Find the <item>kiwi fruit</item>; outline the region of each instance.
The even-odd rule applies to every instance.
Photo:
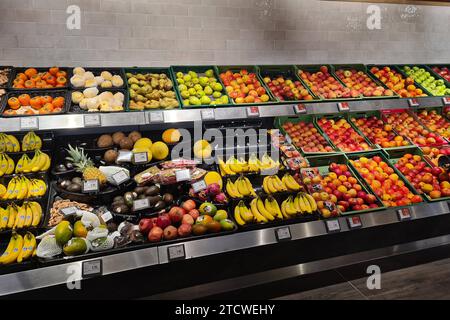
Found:
[[[122,132],[115,132],[112,136],[113,141],[115,145],[119,145],[121,140],[127,136]]]
[[[120,148],[123,149],[128,150],[132,150],[134,145],[134,143],[131,138],[126,137],[122,139],[119,144],[120,144]]]
[[[111,135],[106,134],[100,136],[97,141],[97,146],[100,148],[105,148],[112,147],[114,143],[112,138]]]
[[[109,150],[105,152],[104,157],[104,161],[109,164],[111,164],[115,163],[117,159],[119,154],[118,153],[116,150]]]
[[[135,142],[142,138],[142,137],[141,133],[137,132],[138,131],[134,131],[132,132],[128,135],[128,139],[129,137],[133,142],[133,146]]]

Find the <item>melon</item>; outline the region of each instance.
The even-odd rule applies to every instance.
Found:
[[[222,190],[223,188],[223,181],[219,173],[215,172],[216,171],[211,171],[206,174],[204,180],[207,185],[218,184]]]

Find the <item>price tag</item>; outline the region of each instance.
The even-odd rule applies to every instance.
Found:
[[[413,98],[414,99],[408,99],[408,103],[410,107],[419,107],[420,105],[419,101],[417,99]]]
[[[184,244],[180,244],[180,245],[171,246],[167,248],[168,253],[168,257],[169,261],[171,261],[182,260],[186,258],[185,253],[185,249]]]
[[[164,121],[164,115],[163,111],[154,111],[149,113],[149,122],[152,123],[163,123]]]
[[[347,218],[347,222],[350,229],[358,229],[362,228],[362,222],[360,217],[358,216],[355,216]]]
[[[201,116],[202,120],[215,120],[215,113],[214,109],[203,109],[205,110],[201,110]]]
[[[185,169],[183,170],[179,170],[175,172],[176,176],[176,180],[177,182],[190,181],[191,179],[190,171],[189,169]]]
[[[400,222],[407,221],[412,219],[411,210],[408,208],[404,208],[397,211],[398,217],[400,221]]]
[[[118,163],[132,162],[133,158],[133,153],[130,151],[120,150],[118,155],[117,162]]]
[[[101,118],[100,114],[88,114],[84,115],[84,126],[87,127],[97,127],[101,126]]]
[[[444,97],[443,100],[444,105],[446,106],[450,106],[450,98],[448,97]]]
[[[144,210],[150,208],[150,202],[148,198],[143,199],[135,200],[133,203],[133,211],[139,211]]]
[[[201,192],[202,191],[206,189],[207,189],[207,185],[205,181],[203,180],[196,182],[192,184],[192,187],[195,193]]]
[[[290,136],[287,134],[285,136],[286,141],[288,144],[292,144],[292,140]]]
[[[275,230],[275,234],[278,242],[287,241],[291,240],[292,236],[291,238],[290,228],[288,227],[282,227],[284,228],[279,228]]]
[[[341,231],[341,227],[338,219],[333,219],[335,220],[329,220],[325,221],[326,226],[328,233],[336,233]]]
[[[108,211],[101,216],[102,220],[106,223],[113,219],[113,214],[112,216],[111,212]]]
[[[348,112],[350,110],[349,103],[347,102],[342,102],[337,104],[338,106],[338,110],[341,112]]]
[[[303,104],[299,104],[294,106],[294,112],[297,114],[306,114],[307,112],[306,106]]]
[[[64,208],[60,210],[63,215],[66,216],[70,216],[76,214],[78,209],[75,207],[66,207],[68,208]]]
[[[250,117],[258,117],[260,116],[259,107],[255,106],[251,107],[247,107],[246,112],[247,112],[247,116]]]
[[[141,152],[139,153],[134,153],[133,156],[133,160],[134,164],[147,164],[148,162],[148,154],[145,152]]]
[[[98,180],[84,180],[83,183],[82,188],[83,186],[82,191],[84,193],[95,193],[99,191],[99,184]]]
[[[261,176],[272,176],[277,174],[279,170],[279,167],[271,167],[273,168],[263,169],[261,170],[260,173]]]
[[[86,261],[82,262],[82,278],[91,278],[99,276],[103,275],[102,274],[103,268],[102,261],[103,260],[100,259],[96,260]]]
[[[126,171],[125,170],[121,170],[119,171],[113,175],[112,174],[112,179],[115,181],[116,185],[120,185],[125,182],[129,180],[130,178]]]
[[[35,130],[39,129],[39,122],[37,117],[21,117],[20,120],[20,130]]]

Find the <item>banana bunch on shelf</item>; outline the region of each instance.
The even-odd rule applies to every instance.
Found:
[[[23,236],[17,233],[13,232],[8,245],[5,251],[0,257],[0,264],[4,265],[8,265],[16,262],[19,263],[29,260],[32,257],[36,255],[36,250],[37,246],[35,237],[32,233],[28,232]]]
[[[15,173],[46,172],[50,168],[51,164],[51,160],[49,156],[45,153],[39,150],[36,150],[32,159],[29,158],[27,154],[23,154],[23,156],[18,161],[15,169]]]
[[[20,144],[19,142],[14,136],[5,134],[4,133],[0,133],[0,152],[20,152]]]
[[[242,158],[231,157],[225,162],[221,159],[218,160],[219,168],[222,176],[242,174],[243,173],[255,173],[260,172],[264,170],[276,169],[277,171],[280,167],[280,163],[278,161],[274,161],[269,155],[265,154],[262,158],[262,160],[258,159],[256,154],[251,154],[248,161]]]
[[[42,141],[40,137],[38,136],[33,132],[29,132],[23,137],[22,144],[22,151],[31,151],[40,150],[42,147]]]
[[[27,228],[32,227],[36,227],[40,224],[43,214],[41,205],[37,202],[24,202],[22,206],[17,206],[16,204],[12,204],[8,205],[6,209],[0,208],[0,230],[19,229]]]
[[[285,174],[281,180],[277,175],[269,176],[265,177],[263,181],[263,189],[266,194],[275,194],[275,193],[288,191],[297,192],[301,190],[302,188],[297,182],[291,174]]]
[[[14,171],[15,165],[13,159],[6,154],[4,153],[0,153],[0,177],[2,177],[4,175],[9,175],[13,173]]]
[[[230,178],[227,181],[226,190],[229,196],[236,199],[239,199],[250,196],[256,196],[256,193],[251,182],[250,181],[247,177],[241,176],[233,183]]]
[[[281,211],[284,217],[294,217],[300,214],[301,215],[311,214],[317,210],[317,204],[313,197],[306,193],[298,193],[296,197],[291,196],[284,200],[281,206]]]
[[[44,180],[36,179],[29,179],[23,176],[16,176],[11,179],[7,186],[0,185],[0,200],[22,200],[32,198],[41,197],[45,195],[47,190],[47,186]]]
[[[277,201],[271,197],[266,198],[264,201],[259,197],[253,199],[250,203],[250,208],[245,205],[244,201],[240,201],[238,205],[234,208],[234,217],[238,225],[242,226],[253,223],[266,223],[270,221],[287,219],[291,218],[288,215],[284,216]]]

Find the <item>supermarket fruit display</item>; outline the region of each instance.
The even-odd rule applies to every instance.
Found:
[[[430,72],[423,68],[416,66],[405,66],[401,69],[407,76],[412,78],[418,83],[424,87],[431,95],[436,96],[442,96],[450,94],[450,88],[447,87],[443,79],[436,79]]]
[[[226,91],[231,99],[237,104],[260,103],[265,103],[269,101],[270,97],[266,91],[266,90],[259,80],[257,74],[244,69],[235,72],[228,70],[220,74],[221,79],[226,88]]]
[[[6,200],[22,200],[27,199],[38,198],[42,197],[46,194],[47,190],[47,184],[45,180],[39,179],[30,179],[24,176],[15,176],[6,183],[0,183],[0,199],[5,201]]]
[[[449,68],[444,66],[442,67],[435,66],[431,68],[433,69],[432,70],[440,76],[445,80],[448,82],[450,82],[450,72]]]
[[[73,88],[77,89],[80,88],[86,88],[99,87],[103,89],[120,88],[124,87],[124,80],[121,74],[121,68],[113,69],[103,70],[96,68],[86,70],[82,67],[75,67],[72,71],[73,75],[70,79],[70,82]]]
[[[422,123],[428,128],[432,131],[437,133],[446,138],[450,138],[450,122],[435,109],[430,110],[424,109],[423,110],[419,110],[416,114],[421,123]]]
[[[162,109],[171,109],[180,107],[176,95],[173,83],[170,77],[167,73],[137,73],[133,72],[127,72],[126,74],[129,91],[130,102],[129,107],[130,110]]]
[[[66,93],[63,91],[51,91],[44,95],[36,92],[29,94],[9,93],[7,96],[7,103],[3,111],[3,116],[18,116],[37,115],[56,114],[65,112],[66,98]]]
[[[320,119],[319,118],[318,123],[319,127],[325,132],[333,144],[342,151],[347,152],[354,152],[371,150],[372,149],[362,136],[357,132],[355,130],[347,120],[343,117],[339,118],[330,118],[324,117]]]
[[[286,77],[286,78],[282,75],[272,77],[268,76],[264,77],[264,81],[267,86],[272,94],[280,101],[291,101],[308,100],[306,101],[314,100],[314,98],[307,89],[303,86],[301,82],[297,80],[290,77]]]
[[[283,160],[283,165],[292,171],[298,171],[302,168],[308,167],[308,161],[300,153],[294,146],[293,144],[289,142],[285,135],[281,134],[280,129],[270,129],[269,133],[271,141],[271,145],[279,150],[281,157]]]
[[[229,97],[224,92],[224,87],[219,81],[213,69],[208,69],[202,72],[197,72],[193,70],[188,70],[187,72],[179,71],[178,67],[173,67],[176,78],[178,91],[183,102],[183,107],[194,106],[224,105],[229,104]]]
[[[394,92],[392,90],[379,85],[372,79],[371,79],[369,75],[363,71],[354,69],[341,68],[335,71],[337,76],[348,88],[355,90],[361,95],[365,97],[390,97],[394,96]],[[353,93],[356,95],[356,92]]]
[[[16,68],[16,73],[12,85],[13,90],[14,89],[26,90],[37,89],[66,88],[68,83],[68,75],[66,69],[61,68],[57,67],[52,67],[48,69],[44,68]]]
[[[79,112],[117,112],[124,111],[126,104],[124,92],[120,91],[115,92],[109,91],[102,91],[101,94],[97,87],[90,87],[81,91],[75,91],[71,93],[71,97],[72,105],[76,107],[71,109],[74,111]]]
[[[409,77],[405,78],[402,74],[393,67],[386,66],[382,67],[373,66],[369,71],[382,82],[390,89],[397,93],[400,97],[405,98],[422,97],[427,95],[421,88],[416,86],[413,78]]]
[[[283,130],[288,134],[292,141],[292,143],[304,153],[324,153],[333,152],[333,147],[329,144],[324,136],[320,134],[319,130],[315,127],[313,122],[309,122],[301,121],[294,123],[290,121],[285,121],[282,126]]]

